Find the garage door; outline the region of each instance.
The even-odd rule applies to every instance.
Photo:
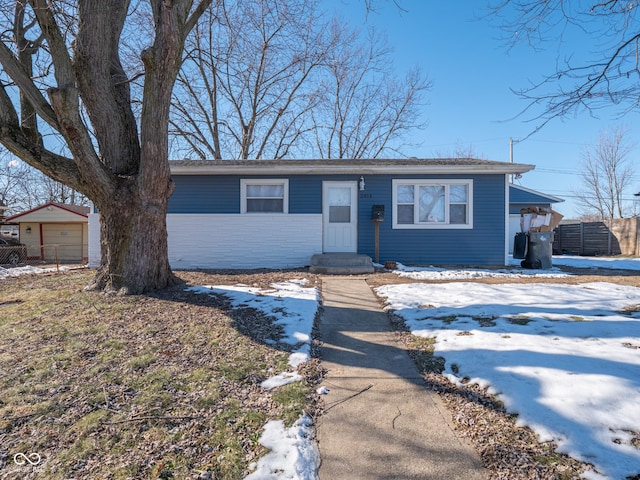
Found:
[[[82,224],[42,224],[44,258],[46,261],[77,262],[82,261],[83,243],[83,233]]]

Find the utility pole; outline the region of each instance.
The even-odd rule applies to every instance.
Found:
[[[520,142],[517,140],[514,141],[513,138],[510,137],[509,141],[510,159],[510,163],[513,163],[513,148],[514,142],[516,143]],[[509,175],[509,183],[513,183],[513,175]]]
[[[509,142],[510,150],[510,163],[513,163],[513,140],[510,136]]]

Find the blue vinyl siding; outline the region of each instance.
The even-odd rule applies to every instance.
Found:
[[[322,213],[322,182],[327,177],[315,176],[285,176],[281,175],[265,176],[249,175],[245,176],[231,175],[173,175],[175,189],[169,201],[168,213],[173,214],[183,213],[220,214],[240,214],[240,187],[241,179],[268,178],[289,178],[289,214],[295,214]]]
[[[380,225],[380,262],[391,260],[413,265],[482,264],[504,265],[505,252],[505,174],[472,175],[365,175],[366,191],[358,191],[358,252],[374,257],[374,224],[371,219],[372,205],[385,205],[385,219]],[[289,178],[289,214],[322,214],[322,181],[358,181],[360,174],[346,175],[275,175],[271,176],[205,175],[177,175],[173,177],[176,187],[169,203],[169,213],[240,214],[240,178]],[[408,179],[473,179],[473,229],[393,229],[392,179]]]
[[[409,178],[424,179],[424,176],[393,175],[395,176],[366,176],[366,190],[359,195],[359,224],[358,251],[373,257],[375,253],[375,228],[371,218],[372,205],[379,204],[385,205],[385,219],[380,225],[380,261],[392,260],[407,264],[421,265],[438,264],[504,264],[505,236],[505,175],[460,175],[430,176],[426,178],[445,179],[473,179],[473,229],[392,229],[393,208],[391,179]]]
[[[536,206],[544,208],[550,208],[552,203],[556,203],[556,201],[544,195],[515,188],[509,187],[510,197],[510,206],[509,213],[519,215],[522,208]]]
[[[235,214],[240,214],[240,178],[228,176],[196,175],[174,175],[175,188],[168,205],[168,214],[210,214],[214,213]]]
[[[518,188],[510,188],[510,201],[513,203],[519,203],[550,204],[552,199],[543,195],[532,192],[525,191]]]

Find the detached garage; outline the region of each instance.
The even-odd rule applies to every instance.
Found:
[[[56,203],[47,203],[26,212],[18,214],[6,219],[7,222],[19,223],[19,236],[20,242],[27,246],[27,255],[29,259],[34,260],[69,262],[86,262],[88,257],[88,219],[89,207],[86,207]]]

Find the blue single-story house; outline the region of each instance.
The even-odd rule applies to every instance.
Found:
[[[376,223],[373,216],[378,218],[379,260],[416,264],[506,265],[508,258],[510,176],[533,170],[533,165],[466,159],[196,161],[171,161],[175,189],[169,203],[167,222],[170,263],[174,269],[212,268],[289,268],[309,265],[312,255],[330,252],[350,252],[374,256]],[[91,214],[90,219],[90,266],[99,264],[99,214]]]

